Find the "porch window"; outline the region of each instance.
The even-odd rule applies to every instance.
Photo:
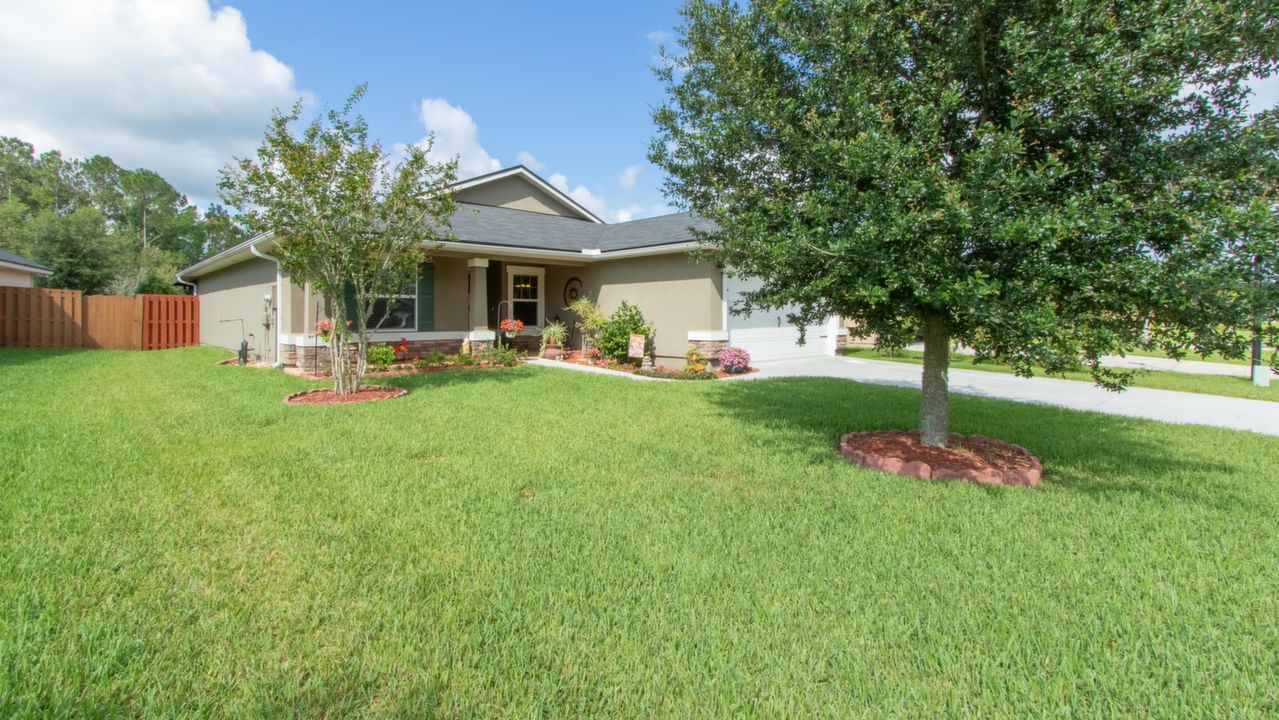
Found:
[[[522,322],[528,327],[541,327],[543,321],[544,269],[532,267],[508,266],[508,296],[511,306],[511,315]]]
[[[385,332],[400,331],[413,331],[417,329],[417,278],[407,277],[400,282],[396,292],[376,299],[373,304],[372,313],[368,323],[368,330]]]

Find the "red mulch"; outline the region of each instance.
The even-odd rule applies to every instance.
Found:
[[[742,376],[752,374],[759,372],[759,369],[754,367],[748,367],[744,372],[734,373],[728,373],[721,369],[717,369],[715,372],[716,376],[720,378],[729,378]]]
[[[473,365],[446,364],[421,368],[416,368],[411,365],[401,365],[393,366],[388,371],[382,372],[369,371],[365,373],[365,378],[381,378],[394,377],[417,374],[459,370],[482,370],[497,369],[511,366],[483,363]],[[332,378],[331,373],[311,373],[298,371],[290,373],[309,380],[328,380]]]
[[[289,395],[283,400],[287,404],[314,404],[319,405],[356,403],[390,399],[400,397],[408,393],[407,389],[403,388],[371,385],[365,385],[356,393],[345,395],[335,395],[332,388],[321,388],[303,391]]]
[[[845,458],[864,467],[902,475],[943,480],[957,479],[986,484],[1037,485],[1042,475],[1042,463],[1023,447],[978,435],[965,436],[955,433],[950,434],[948,448],[938,448],[921,444],[918,431],[871,431],[846,434],[841,438],[839,451]]]

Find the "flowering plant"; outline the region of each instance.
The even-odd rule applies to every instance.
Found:
[[[690,346],[686,352],[686,364],[684,370],[687,373],[698,373],[706,370],[706,360],[700,354],[696,347]]]
[[[334,328],[333,322],[329,319],[325,319],[317,322],[315,324],[316,333],[320,336],[321,340],[327,343],[332,335]]]
[[[401,337],[398,344],[394,345],[393,348],[394,352],[401,354],[407,353],[408,347],[408,342],[405,338]]]
[[[737,374],[746,372],[749,368],[750,356],[748,352],[740,348],[734,347],[727,347],[719,353],[718,358],[721,367],[726,373]]]
[[[525,324],[521,320],[512,318],[502,319],[498,327],[511,338],[524,330]]]

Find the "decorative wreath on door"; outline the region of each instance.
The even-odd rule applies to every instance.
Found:
[[[582,295],[582,281],[577,277],[570,277],[565,284],[563,292],[563,298],[565,306],[571,305],[577,299]]]

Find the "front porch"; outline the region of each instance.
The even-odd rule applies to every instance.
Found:
[[[584,263],[549,262],[541,258],[493,254],[484,256],[440,253],[421,266],[418,277],[406,282],[401,293],[377,300],[369,324],[372,343],[406,342],[408,358],[436,351],[452,355],[468,348],[471,353],[482,352],[499,340],[497,327],[502,319],[513,318],[523,321],[526,327],[516,338],[502,340],[522,350],[537,352],[542,328],[548,321],[559,321],[573,328],[578,318],[563,308],[584,288]],[[330,316],[321,298],[293,285],[291,294],[299,297],[286,305],[291,309],[289,330],[279,336],[280,361],[308,372],[328,370],[328,345],[313,331],[317,322]]]

